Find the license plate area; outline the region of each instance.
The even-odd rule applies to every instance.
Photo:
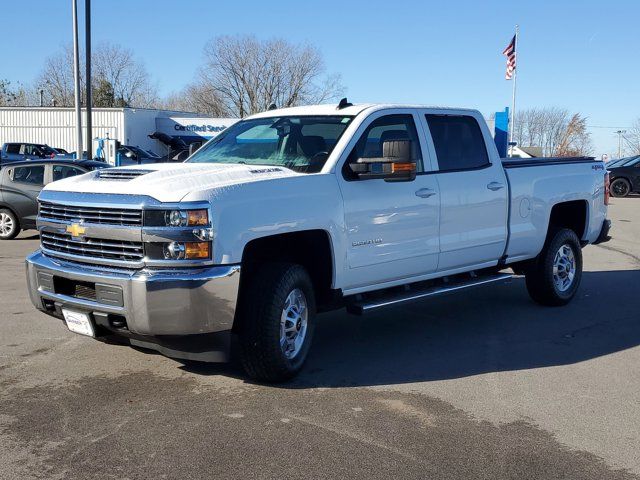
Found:
[[[63,308],[62,311],[65,322],[70,331],[86,336],[95,337],[95,329],[88,313],[71,310]]]

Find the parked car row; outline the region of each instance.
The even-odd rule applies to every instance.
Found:
[[[15,142],[13,143],[5,143],[0,151],[0,163],[28,160],[36,160],[48,158],[72,158],[72,154],[61,148],[56,148],[43,144],[27,143]]]
[[[632,193],[640,193],[640,155],[614,160],[605,166],[610,174],[610,188],[612,196],[617,197],[624,197]]]
[[[102,160],[86,160],[87,152],[83,152],[83,160],[75,160],[75,152],[71,153],[61,148],[56,148],[43,144],[20,142],[4,143],[0,151],[0,240],[12,239],[23,230],[34,229],[37,212],[37,197],[43,187],[49,183],[85,173],[94,170],[111,166]],[[135,146],[121,145],[117,150],[119,162],[121,166],[156,163],[166,161],[166,157],[161,157],[152,152]]]
[[[8,163],[0,166],[0,240],[12,239],[22,230],[34,229],[36,225],[37,207],[37,196],[45,185],[55,181],[64,179],[109,166],[103,162],[82,160],[78,161],[67,159],[46,159],[44,160],[32,160]]]
[[[0,164],[10,162],[34,160],[49,159],[74,159],[77,157],[76,152],[69,153],[68,151],[62,148],[52,147],[45,144],[40,144],[20,142],[10,142],[4,144],[0,150]],[[120,166],[163,162],[167,161],[167,157],[162,157],[150,151],[136,146],[126,145],[120,145],[117,150]],[[87,160],[87,151],[82,152],[82,159]],[[100,160],[97,157],[93,160]]]

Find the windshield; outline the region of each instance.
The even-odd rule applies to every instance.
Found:
[[[321,170],[337,142],[353,118],[346,116],[285,116],[241,121],[228,128],[197,151],[186,161],[194,163],[239,163],[255,165],[281,166],[305,173],[315,173]]]
[[[624,166],[622,167],[632,166],[639,162],[640,162],[640,156],[638,157],[634,157],[630,159],[619,165],[617,166]]]
[[[153,152],[149,150],[144,150],[144,151],[149,157],[154,158],[160,158],[160,156]]]
[[[149,153],[142,149],[138,147],[132,146],[125,146],[125,148],[129,150],[137,156],[143,158],[145,158],[150,157]]]
[[[617,166],[627,161],[629,159],[627,158],[621,158],[623,159],[619,159],[608,161],[610,162],[605,163],[606,168],[609,168]]]
[[[39,148],[43,155],[50,156],[55,156],[58,152],[51,147],[47,145],[40,145],[36,147]]]

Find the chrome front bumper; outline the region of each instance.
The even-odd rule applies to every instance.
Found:
[[[132,343],[155,349],[169,356],[200,359],[196,356],[172,353],[176,348],[167,345],[166,339],[178,337],[222,334],[225,338],[223,347],[227,347],[233,325],[239,288],[240,267],[236,265],[186,269],[136,270],[104,269],[48,257],[38,250],[26,258],[27,275],[30,297],[36,308],[58,318],[62,318],[62,308],[85,312],[89,314],[99,334],[117,334],[129,338]],[[80,297],[71,293],[69,287],[77,284],[93,288],[94,295]],[[184,344],[185,338],[181,338],[179,343]]]

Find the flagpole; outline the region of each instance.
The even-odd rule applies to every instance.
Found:
[[[519,60],[518,58],[519,54],[518,39],[519,33],[519,27],[517,24],[515,27],[515,43],[514,47],[516,58],[516,65],[514,70],[513,79],[512,99],[511,118],[510,124],[509,153],[509,157],[512,157],[513,151],[513,142],[515,126],[516,95],[517,79],[518,68]]]

